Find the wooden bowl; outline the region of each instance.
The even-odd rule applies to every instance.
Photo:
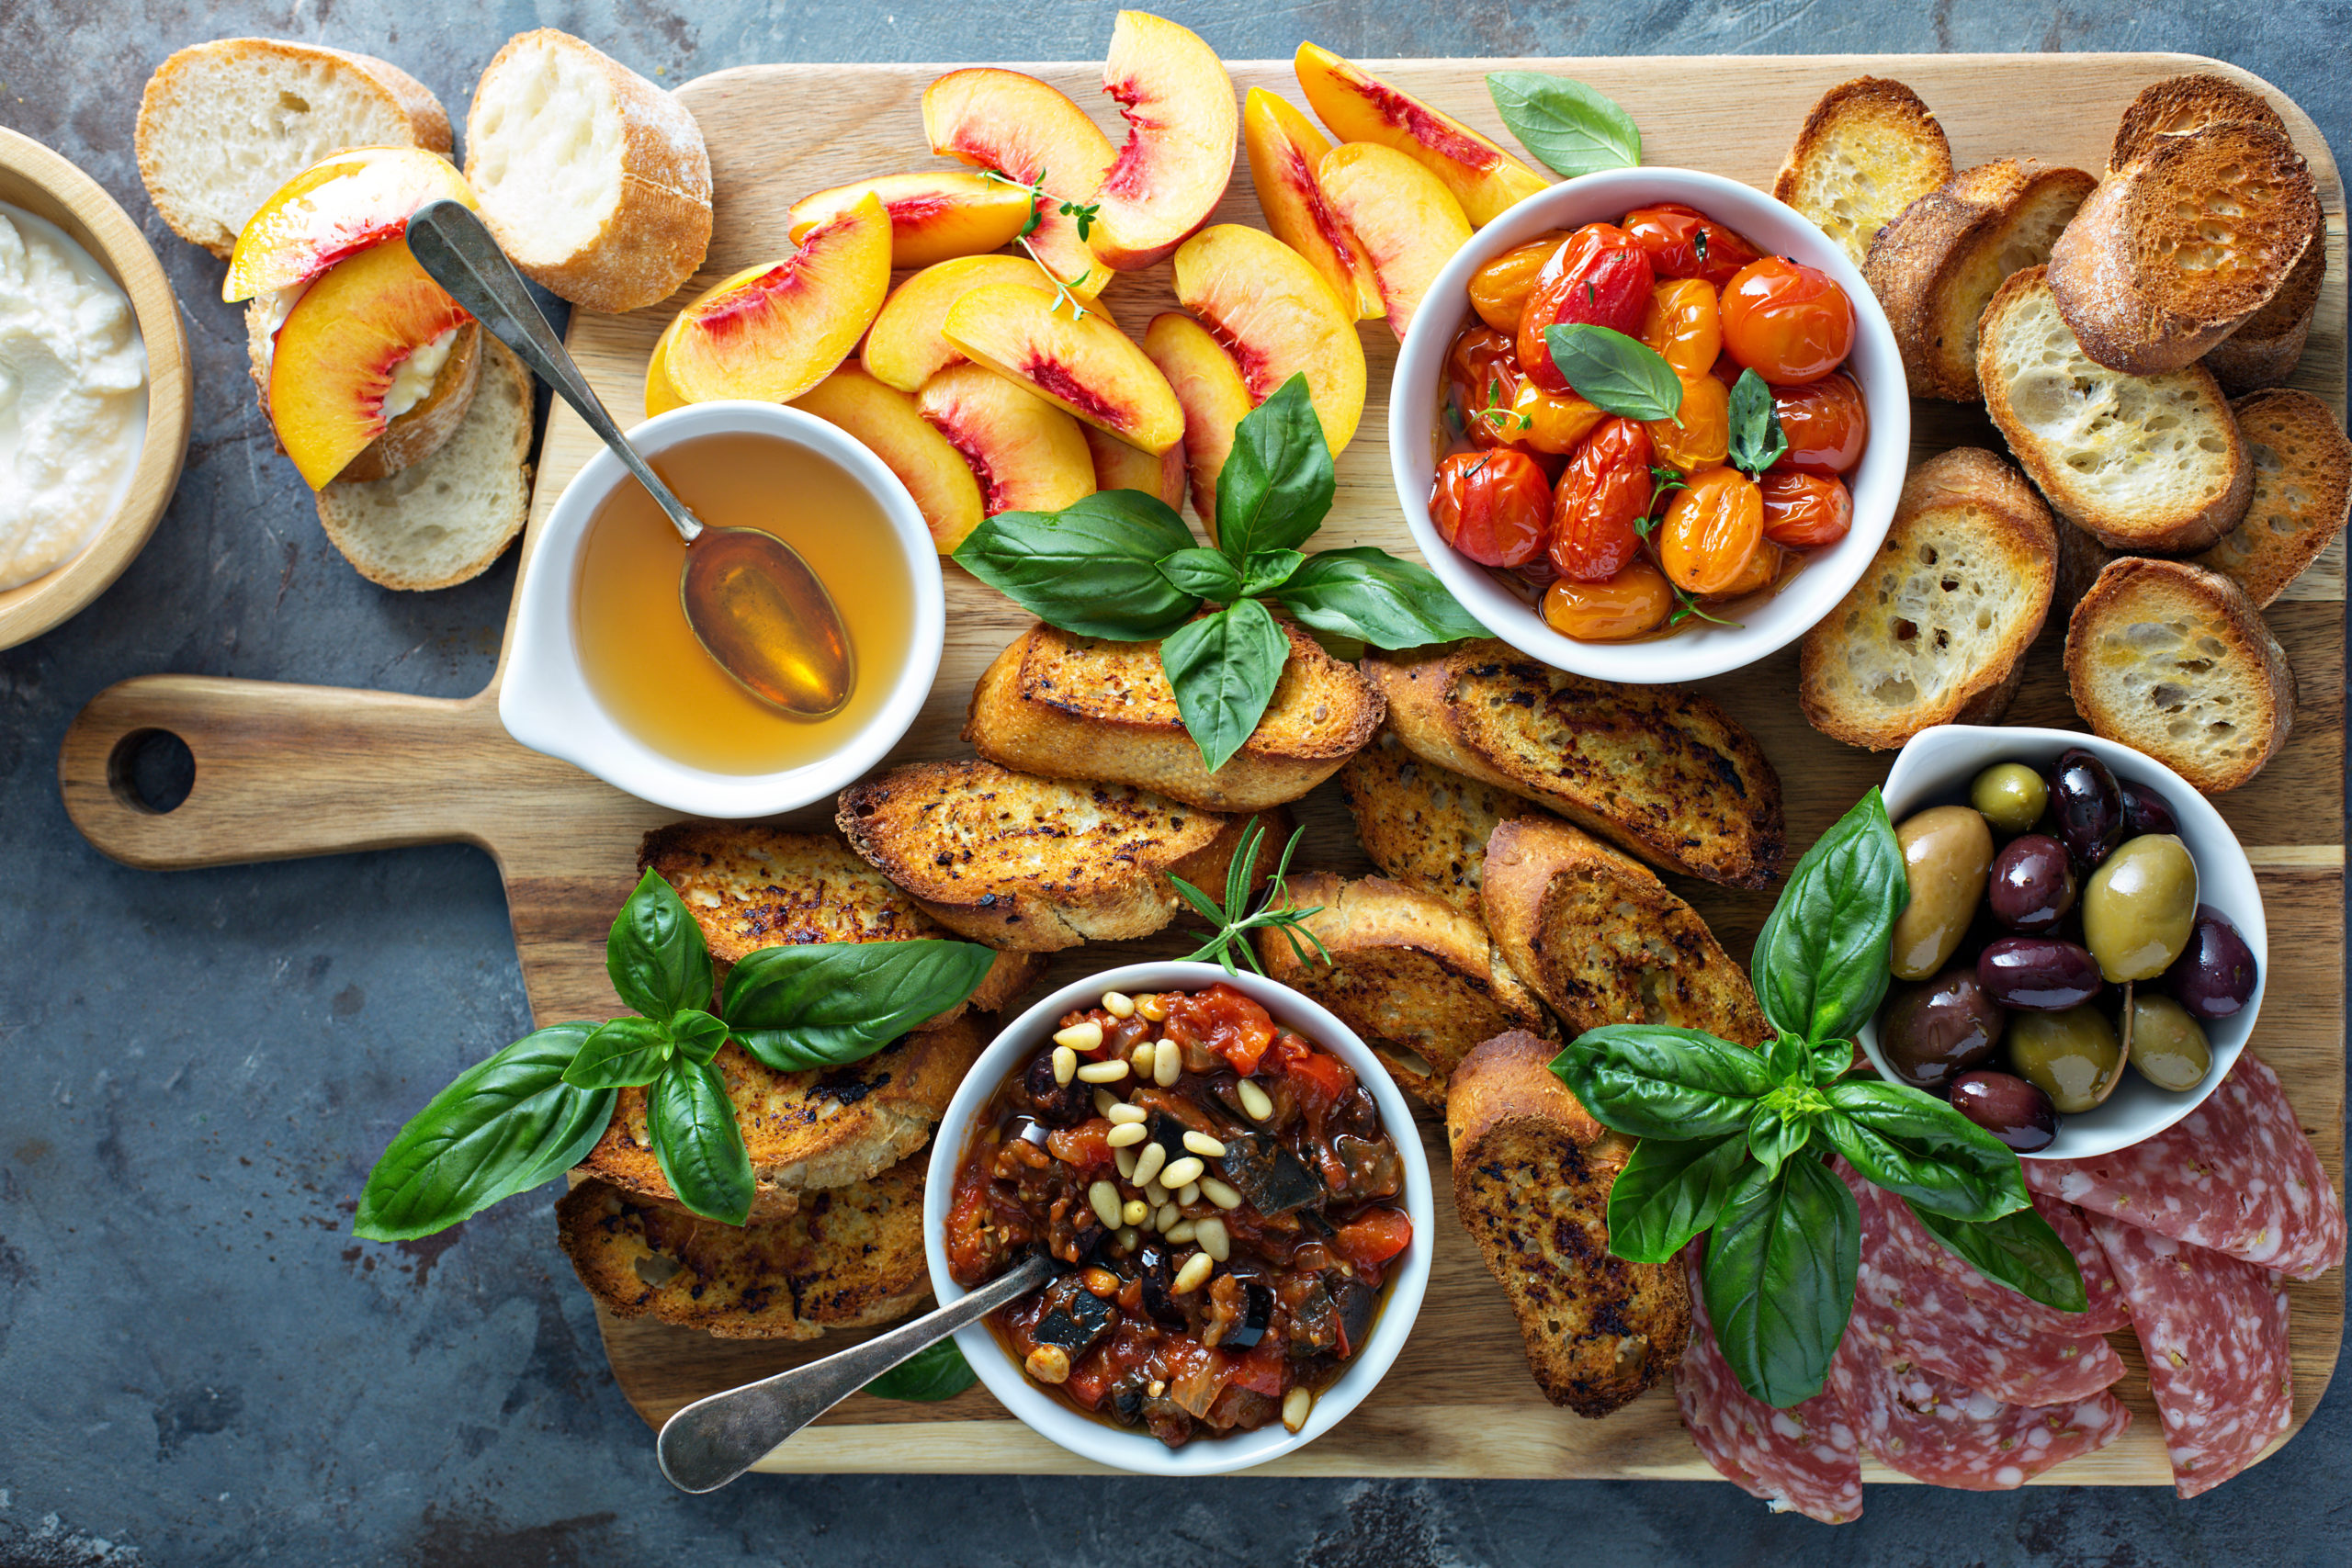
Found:
[[[118,510],[79,552],[40,578],[0,594],[0,649],[21,644],[78,613],[114,582],[148,541],[170,500],[185,457],[191,416],[192,391],[176,303],[158,259],[129,216],[96,182],[54,151],[0,126],[0,200],[55,223],[88,252],[128,294],[144,344],[149,370],[147,430],[129,490]]]

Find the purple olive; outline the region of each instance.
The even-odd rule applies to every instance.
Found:
[[[2074,748],[2060,755],[2052,778],[2051,801],[2058,836],[2077,865],[2087,872],[2100,864],[2125,835],[2125,820],[2121,791],[2113,774],[2101,761],[2086,749]]]
[[[1917,986],[1899,986],[1880,1016],[1879,1049],[1890,1070],[1904,1083],[1931,1092],[1941,1092],[1956,1076],[1991,1061],[2002,1033],[2005,1016],[1967,969],[1952,966]]]
[[[2040,834],[2027,834],[2012,840],[1996,855],[1988,883],[1987,900],[1994,917],[2014,931],[2036,934],[2052,931],[2075,906],[2078,887],[2065,849],[2057,840]]]
[[[2134,837],[2154,834],[2178,835],[2179,831],[2177,815],[2165,796],[2149,786],[2126,780],[2119,782],[2127,835]]]
[[[2088,950],[2075,943],[2047,937],[2017,936],[2003,938],[1989,944],[1978,958],[1977,978],[1985,992],[2002,1007],[2035,1011],[2060,1011],[2079,1006],[2098,996],[2104,985],[2098,965]]]
[[[2018,1154],[2030,1154],[2047,1148],[2055,1139],[2060,1119],[2045,1093],[2021,1077],[2001,1071],[1981,1070],[1964,1074],[1953,1082],[1951,1102],[1963,1115]]]
[[[2196,909],[2188,942],[2159,983],[2195,1018],[2209,1022],[2233,1018],[2248,1004],[2257,985],[2257,964],[2246,942],[2227,917],[2211,905],[2199,904]]]

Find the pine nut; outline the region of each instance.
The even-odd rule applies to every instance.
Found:
[[[1071,1082],[1078,1064],[1075,1051],[1067,1046],[1056,1045],[1051,1056],[1053,1075],[1057,1085],[1066,1085]]]
[[[1189,1208],[1200,1201],[1201,1190],[1198,1182],[1183,1184],[1176,1195],[1176,1200],[1180,1205]]]
[[[1150,1398],[1158,1398],[1164,1395],[1167,1385],[1164,1380],[1154,1378],[1147,1384],[1147,1393]]]
[[[1131,1070],[1125,1059],[1114,1058],[1104,1061],[1087,1064],[1077,1067],[1075,1075],[1078,1079],[1091,1084],[1102,1085],[1119,1081],[1126,1077]]]
[[[1105,1109],[1104,1113],[1108,1120],[1116,1124],[1140,1123],[1147,1121],[1148,1112],[1142,1107],[1127,1103],[1115,1101]]]
[[[1140,1043],[1134,1047],[1129,1057],[1133,1070],[1138,1080],[1151,1077],[1156,1055],[1150,1043]]]
[[[843,1103],[838,1099],[829,1099],[818,1111],[818,1120],[822,1121],[830,1120],[840,1112]]]
[[[1135,998],[1136,1011],[1148,1021],[1156,1022],[1163,1021],[1167,1015],[1167,1004],[1164,996],[1158,994],[1147,994]]]
[[[1204,1162],[1196,1156],[1187,1156],[1168,1163],[1160,1174],[1161,1184],[1179,1188],[1200,1179],[1205,1168]]]
[[[1212,1136],[1193,1130],[1186,1130],[1182,1135],[1182,1145],[1192,1153],[1204,1158],[1221,1158],[1227,1152],[1226,1145]]]
[[[1138,1151],[1136,1165],[1131,1179],[1135,1185],[1141,1187],[1155,1180],[1166,1159],[1166,1152],[1163,1145],[1154,1143]],[[1142,1135],[1132,1141],[1138,1142],[1148,1136],[1148,1130],[1138,1128]]]
[[[1182,1216],[1180,1209],[1173,1202],[1164,1202],[1158,1208],[1153,1227],[1163,1233],[1178,1223]]]
[[[1207,1281],[1214,1269],[1215,1260],[1204,1252],[1195,1252],[1189,1257],[1175,1275],[1172,1283],[1173,1292],[1180,1294],[1190,1293]]]
[[[1156,1179],[1144,1184],[1142,1189],[1146,1199],[1156,1206],[1169,1201],[1170,1195]]]
[[[1117,1187],[1108,1179],[1097,1179],[1089,1186],[1088,1194],[1090,1204],[1106,1228],[1116,1229],[1123,1222],[1122,1204]]]
[[[1295,1434],[1302,1429],[1311,1412],[1314,1402],[1314,1393],[1305,1386],[1295,1386],[1285,1393],[1282,1407],[1282,1421],[1286,1431]]]
[[[1131,1179],[1136,1165],[1136,1151],[1132,1147],[1114,1148],[1114,1159],[1122,1179]]]
[[[1182,1219],[1172,1225],[1164,1228],[1163,1234],[1170,1242],[1181,1244],[1194,1241],[1196,1234],[1196,1222],[1190,1219]]]
[[[1114,1234],[1114,1240],[1120,1252],[1132,1255],[1136,1250],[1140,1239],[1136,1227],[1123,1225]]]
[[[1162,1040],[1155,1050],[1152,1075],[1155,1083],[1161,1087],[1172,1087],[1182,1074],[1183,1066],[1182,1050],[1171,1042]]]
[[[1143,1144],[1149,1136],[1148,1129],[1144,1123],[1130,1122],[1113,1126],[1105,1140],[1113,1148],[1125,1148]]]
[[[1196,1240],[1202,1251],[1216,1262],[1228,1261],[1230,1255],[1230,1235],[1223,1220],[1210,1215],[1196,1222]]]
[[[1132,1017],[1136,1010],[1135,1001],[1125,994],[1111,990],[1102,995],[1102,1007],[1114,1018],[1123,1020]]]
[[[1093,1092],[1093,1105],[1097,1115],[1107,1118],[1112,1109],[1120,1102],[1109,1090],[1097,1087]]]
[[[1099,1021],[1090,1019],[1056,1032],[1053,1038],[1056,1043],[1077,1052],[1088,1052],[1099,1048],[1102,1042],[1103,1032]]]
[[[1057,1385],[1067,1382],[1071,1371],[1068,1351],[1060,1346],[1043,1345],[1031,1351],[1024,1363],[1024,1368],[1030,1376],[1039,1382]]]
[[[1237,1085],[1238,1097],[1246,1114],[1254,1122],[1264,1122],[1273,1114],[1274,1106],[1265,1091],[1248,1078],[1241,1078]]]
[[[1139,1199],[1126,1201],[1123,1207],[1121,1217],[1125,1225],[1141,1227],[1149,1220],[1153,1212],[1150,1206]]]
[[[1199,1179],[1202,1195],[1207,1197],[1218,1209],[1230,1211],[1238,1209],[1243,1201],[1238,1191],[1217,1179],[1204,1176]]]

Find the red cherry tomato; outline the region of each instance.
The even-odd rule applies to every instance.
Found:
[[[1665,578],[1645,558],[1637,557],[1614,577],[1597,582],[1577,582],[1563,579],[1550,585],[1542,603],[1542,614],[1548,626],[1564,636],[1581,641],[1621,641],[1647,634],[1664,624],[1674,608],[1674,592]]]
[[[1837,543],[1850,530],[1853,510],[1850,493],[1842,479],[1810,473],[1778,469],[1762,474],[1758,482],[1761,496],[1763,536],[1775,545],[1796,549],[1817,548]]]
[[[1505,448],[1450,455],[1439,465],[1430,502],[1431,518],[1445,541],[1479,565],[1517,568],[1542,550],[1548,532],[1552,508],[1550,488],[1542,467],[1525,454]]]
[[[1781,257],[1768,257],[1745,266],[1723,290],[1721,310],[1724,345],[1735,359],[1776,385],[1798,385],[1820,379],[1837,367],[1849,354],[1856,331],[1852,304],[1839,286],[1820,271]],[[1521,352],[1524,363],[1525,336],[1522,329]]]
[[[1702,597],[1716,596],[1740,581],[1761,538],[1761,510],[1758,486],[1736,469],[1724,467],[1694,475],[1676,495],[1657,532],[1660,565],[1669,580],[1684,591]]]
[[[1747,265],[1761,258],[1761,253],[1743,236],[1686,205],[1667,203],[1628,212],[1623,225],[1649,255],[1658,278],[1701,278],[1719,289]]]
[[[1773,467],[1829,477],[1849,472],[1860,459],[1868,440],[1868,411],[1857,385],[1845,374],[1834,374],[1804,385],[1772,388],[1776,412],[1789,447]]]
[[[1398,1209],[1378,1209],[1338,1227],[1330,1242],[1330,1250],[1345,1260],[1360,1267],[1381,1263],[1401,1252],[1411,1240],[1412,1227],[1409,1216]]]
[[[1634,336],[1639,333],[1656,276],[1647,254],[1622,228],[1598,222],[1577,230],[1542,269],[1518,324],[1517,347],[1521,367],[1529,379],[1548,392],[1562,393],[1571,389],[1551,357],[1544,333],[1553,325],[1594,324]]]
[[[1508,446],[1523,446],[1521,419],[1510,407],[1521,386],[1513,339],[1504,333],[1474,322],[1457,334],[1449,349],[1446,361],[1447,392],[1465,436],[1482,449]]]
[[[1642,540],[1636,525],[1648,513],[1654,493],[1652,436],[1642,423],[1621,416],[1601,421],[1573,457],[1556,490],[1551,518],[1549,559],[1561,577],[1582,583],[1615,577],[1637,553]]]

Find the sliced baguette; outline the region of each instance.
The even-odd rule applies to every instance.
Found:
[[[1913,203],[1878,234],[1864,264],[1864,276],[1884,309],[1899,345],[1913,396],[1969,402],[1982,398],[1977,375],[1978,328],[1985,305],[2009,274],[2047,261],[2052,245],[2097,181],[2082,169],[2043,166],[2005,159],[1962,172]]]
[[[1894,749],[1934,724],[1996,722],[2007,706],[2027,651],[2043,625],[2055,583],[2057,538],[2049,511],[2026,479],[1992,452],[1959,447],[1923,462],[1909,474],[1885,539],[1871,565],[1838,606],[1805,634],[1801,646],[1799,697],[1808,722],[1831,739],[1873,750]]]
[[[1125,642],[1080,637],[1041,624],[1006,648],[977,682],[962,737],[986,759],[1028,773],[1134,785],[1197,807],[1218,811],[1251,812],[1297,799],[1328,778],[1374,735],[1384,713],[1380,699],[1356,670],[1334,660],[1297,626],[1283,622],[1291,651],[1271,702],[1250,739],[1216,772],[1208,771],[1183,724],[1155,642]]]
[[[1255,938],[1264,973],[1327,1007],[1363,1038],[1407,1095],[1436,1110],[1445,1107],[1447,1082],[1455,1066],[1478,1043],[1508,1029],[1549,1034],[1552,1027],[1534,997],[1497,952],[1480,920],[1425,890],[1375,876],[1348,882],[1328,872],[1288,877],[1285,901],[1291,908],[1316,909],[1302,923],[1329,954],[1329,964],[1304,940],[1295,947],[1280,929],[1261,928]]]
[[[2121,116],[2108,158],[2108,173],[2118,173],[2139,161],[2163,141],[2194,133],[2211,125],[2244,121],[2285,130],[2284,121],[2264,95],[2231,78],[2199,72],[2162,79],[2142,91]]]
[[[314,44],[257,38],[232,38],[185,48],[165,58],[145,85],[137,118],[134,147],[141,177],[160,215],[176,234],[226,260],[251,215],[285,182],[333,152],[356,145],[416,147],[447,154],[452,146],[450,120],[435,96],[418,81],[382,60]]]
[[[1510,817],[1535,814],[1538,808],[1521,796],[1416,756],[1385,727],[1372,744],[1349,760],[1338,777],[1360,843],[1374,865],[1387,876],[1429,890],[1464,913],[1480,917],[1479,886],[1487,838],[1497,825]]]
[[[664,299],[686,281],[705,258],[712,229],[712,182],[707,151],[698,126],[680,100],[580,39],[550,28],[510,39],[480,77],[467,120],[467,174],[489,226],[520,269],[556,295],[592,310],[619,314]]]
[[[436,452],[461,427],[480,382],[484,337],[478,323],[469,320],[454,329],[447,355],[425,397],[390,421],[388,428],[339,471],[337,479],[368,483],[385,479]],[[264,418],[272,418],[269,390],[277,330],[284,321],[272,306],[274,295],[247,302],[245,316],[249,367]],[[281,455],[285,446],[277,438],[273,419],[272,434]]]
[[[1813,107],[1776,178],[1771,194],[1819,226],[1860,267],[1879,231],[1913,202],[1943,184],[1954,173],[1947,136],[1923,101],[1904,83],[1862,76],[1831,87]]]
[[[1566,823],[1534,816],[1498,825],[1488,842],[1482,900],[1487,931],[1508,964],[1555,1013],[1568,1037],[1609,1023],[1646,1023],[1702,1030],[1742,1043],[1758,1043],[1771,1035],[1745,972],[1730,959],[1702,919],[1647,868]]]
[[[436,590],[468,581],[486,570],[518,536],[527,517],[532,491],[533,382],[518,358],[502,344],[485,334],[481,341],[481,370],[464,421],[440,448],[385,479],[366,482],[338,478],[317,492],[319,520],[330,540],[364,578],[394,590]]]
[[[1690,1290],[1679,1263],[1632,1264],[1608,1253],[1607,1207],[1610,1191],[1631,1153],[1633,1141],[1601,1127],[1548,1068],[1557,1046],[1530,1034],[1513,1032],[1481,1043],[1456,1068],[1448,1097],[1446,1119],[1457,1212],[1519,1322],[1531,1372],[1549,1401],[1589,1418],[1605,1417],[1669,1375],[1690,1337],[1691,1320]]]
[[[1778,776],[1752,737],[1706,697],[1672,686],[1618,686],[1554,670],[1494,639],[1484,639],[1408,662],[1374,651],[1362,667],[1385,702],[1396,737],[1416,756],[1524,797],[1661,866],[1733,886],[1769,886],[1784,849],[1785,829]]]
[[[2249,781],[2285,743],[2292,720],[2296,686],[2284,652],[2245,591],[2226,576],[2184,562],[2126,557],[2110,563],[2072,613],[2064,664],[2075,706],[2095,732],[2165,762],[2202,794],[2224,793]]]
[[[2106,368],[2086,355],[2058,310],[2044,267],[2014,273],[1995,295],[1981,325],[1979,373],[1989,413],[2014,454],[2056,512],[2117,550],[2186,553],[2203,548],[2240,521],[2252,491],[2252,468],[2227,402],[2210,372],[2196,365],[2146,378]]]
[[[2267,608],[2342,533],[2352,507],[2352,444],[2331,407],[2301,391],[2275,389],[2255,392],[2232,403],[2254,468],[2253,497],[2242,522],[2192,561],[2237,581],[2258,608]]]

